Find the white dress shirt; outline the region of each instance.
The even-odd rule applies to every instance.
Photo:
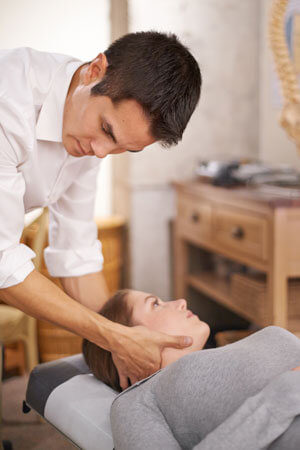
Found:
[[[24,214],[36,208],[49,206],[49,245],[44,252],[45,261],[50,275],[57,277],[78,276],[102,270],[103,260],[100,243],[97,239],[97,228],[93,218],[97,176],[100,160],[94,156],[74,157],[68,154],[62,143],[62,128],[64,103],[73,74],[84,63],[73,57],[37,51],[30,48],[20,48],[0,51],[0,289],[21,283],[34,268],[31,260],[36,254],[28,247],[19,243],[24,226]]]

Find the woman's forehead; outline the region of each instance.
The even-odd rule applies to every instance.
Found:
[[[130,290],[128,297],[128,301],[131,306],[132,307],[136,309],[143,308],[143,306],[147,304],[147,301],[150,301],[151,298],[156,298],[158,297],[153,294],[148,292],[133,290],[131,292]]]
[[[136,290],[132,290],[131,292],[130,290],[129,297],[133,300],[131,301],[137,302],[141,302],[147,298],[147,297],[152,296],[154,295],[148,292],[140,291]]]

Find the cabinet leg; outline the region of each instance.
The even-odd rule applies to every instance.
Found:
[[[273,264],[268,275],[268,309],[270,314],[271,322],[274,325],[280,326],[284,328],[288,328],[288,287],[287,264],[287,255],[285,237],[286,236],[287,224],[286,212],[283,209],[277,208],[274,213],[273,247],[274,251],[273,258]]]
[[[284,328],[288,328],[288,282],[287,278],[281,275],[277,275],[273,274],[273,276],[270,276],[269,287],[269,298],[273,299],[272,306],[272,318],[271,323]]]
[[[176,230],[174,236],[174,292],[175,298],[185,298],[187,293],[186,284],[186,275],[188,270],[187,263],[188,265],[187,251],[188,253],[187,245],[180,237],[176,235]]]

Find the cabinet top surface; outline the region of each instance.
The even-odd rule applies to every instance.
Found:
[[[262,204],[262,205],[273,208],[283,208],[300,207],[300,195],[297,196],[293,195],[288,196],[287,194],[279,195],[278,190],[273,192],[267,188],[261,187],[235,187],[227,188],[216,186],[194,179],[195,180],[181,181],[174,181],[172,184],[178,192],[179,191],[218,200],[222,198],[226,198],[230,197],[232,200],[253,202]]]

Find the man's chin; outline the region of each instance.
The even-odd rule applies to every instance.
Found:
[[[70,155],[74,157],[78,157],[78,158],[82,156],[83,155],[78,154],[77,152],[70,150],[69,150],[65,148],[66,152]]]
[[[69,152],[68,152],[71,156],[79,158],[83,156],[84,155],[79,155],[78,153],[72,152],[73,153]]]
[[[72,156],[74,157],[78,157],[78,158],[84,155],[82,155],[82,154],[77,151],[74,147],[74,145],[70,145],[66,144],[65,146],[64,144],[64,147],[67,153]]]
[[[62,143],[64,148],[68,154],[75,157],[79,157],[80,155],[78,151],[76,150],[75,145],[75,139],[69,134],[65,134],[62,138]]]

